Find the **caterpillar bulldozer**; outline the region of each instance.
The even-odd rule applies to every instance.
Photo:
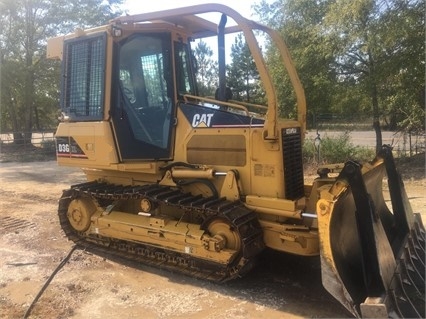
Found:
[[[79,245],[120,256],[153,266],[216,282],[222,282],[243,276],[253,268],[264,248],[304,256],[320,256],[322,279],[325,289],[355,317],[425,317],[425,230],[420,215],[413,213],[389,146],[385,145],[372,162],[360,163],[353,161],[320,168],[316,180],[305,184],[302,160],[302,145],[306,131],[306,106],[304,92],[288,50],[281,36],[270,28],[245,18],[229,7],[216,4],[204,4],[170,10],[118,17],[106,25],[50,39],[48,43],[47,57],[62,60],[61,91],[61,120],[56,133],[57,164],[82,168],[88,180],[63,191],[58,210],[60,224],[67,237]],[[242,31],[256,65],[266,96],[267,106],[233,101],[226,84],[224,35]],[[297,101],[297,119],[279,118],[276,91],[254,33],[259,31],[268,35],[280,54],[291,81]],[[194,40],[217,36],[218,50],[219,82],[216,97],[203,97],[198,94],[196,79],[197,66],[190,45]],[[204,17],[211,11],[220,15],[217,24]],[[387,180],[390,197],[385,200],[382,184]],[[229,18],[235,22],[227,26]]]

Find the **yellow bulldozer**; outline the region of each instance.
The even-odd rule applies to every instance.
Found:
[[[47,50],[48,57],[61,59],[61,121],[55,134],[58,165],[82,167],[88,182],[72,186],[60,197],[58,210],[61,227],[69,239],[82,246],[117,255],[150,265],[221,283],[242,276],[253,268],[265,248],[296,255],[311,256],[320,255],[323,286],[355,317],[425,317],[425,231],[420,215],[413,213],[395,164],[390,146],[384,146],[375,159],[363,164],[352,161],[320,169],[318,177],[311,183],[305,183],[302,160],[302,146],[306,131],[306,106],[304,92],[285,43],[276,31],[243,17],[230,7],[214,4],[205,4],[171,10],[118,17],[106,25],[50,39]],[[233,101],[226,84],[224,35],[236,32],[243,34],[257,68],[266,96],[267,106]],[[267,34],[279,52],[292,84],[297,102],[297,119],[279,119],[276,92],[254,32]],[[194,40],[217,36],[218,50],[219,82],[216,97],[199,96],[196,81],[196,64],[190,45]],[[388,180],[391,208],[387,207],[382,188],[382,180]],[[220,14],[217,23],[205,18],[205,13]]]

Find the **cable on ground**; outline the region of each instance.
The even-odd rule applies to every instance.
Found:
[[[27,319],[31,312],[34,306],[39,299],[40,298],[55,276],[59,271],[68,261],[77,247],[77,245],[74,245],[71,249],[68,254],[61,262],[52,273],[47,280],[32,302],[31,304],[25,313],[23,317],[23,319]]]

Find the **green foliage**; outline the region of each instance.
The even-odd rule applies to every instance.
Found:
[[[42,129],[54,127],[56,124],[60,77],[59,72],[60,63],[56,61],[47,61],[46,56],[46,41],[50,37],[71,32],[77,27],[83,28],[100,25],[121,13],[118,7],[123,0],[70,0],[18,0],[14,1],[5,0],[0,2],[0,42],[1,106],[0,130],[5,131],[24,132],[27,139],[31,137],[30,132],[34,129]]]
[[[288,46],[305,91],[308,113],[308,118],[313,119],[317,114],[330,112],[329,109],[332,104],[332,100],[335,80],[334,70],[328,68],[333,60],[333,48],[327,38],[322,22],[327,11],[329,1],[295,0],[278,0],[271,4],[262,1],[255,9],[263,22],[280,31]],[[269,43],[266,48],[266,59],[276,87],[281,116],[289,118],[295,118],[295,98],[289,78],[280,59],[277,55],[276,49]]]
[[[396,3],[394,5],[383,18],[383,23],[388,27],[388,32],[384,33],[384,40],[391,49],[389,52],[389,59],[386,59],[384,68],[386,79],[382,84],[383,114],[390,130],[399,129],[408,132],[418,133],[424,130],[425,104],[425,72],[424,68],[425,62],[425,18],[424,14],[425,0],[421,1],[411,1]]]
[[[424,115],[425,103],[425,54],[425,18],[424,14],[425,0],[391,1],[367,0],[277,0],[271,3],[263,1],[255,7],[258,16],[262,17],[263,22],[280,31],[288,45],[305,90],[307,101],[309,124],[314,127],[318,124],[312,121],[319,114],[328,113],[343,117],[350,115],[355,119],[371,118],[377,134],[377,142],[381,144],[381,136],[379,123],[386,123],[388,128],[416,132],[424,131],[425,127]],[[276,56],[275,48],[268,44],[266,57],[269,68],[276,84],[280,107],[283,115],[291,117],[295,103],[288,78],[284,71],[280,61]]]
[[[388,124],[388,128],[395,130],[399,124],[401,129],[419,131],[424,129],[424,117],[418,109],[424,109],[424,65],[425,61],[424,50],[424,0],[405,1],[337,0],[331,7],[326,17],[326,23],[331,31],[330,35],[338,48],[333,66],[340,75],[340,83],[351,83],[359,88],[360,104],[368,98],[373,118],[373,124],[377,128],[379,121],[383,120]],[[377,147],[381,144],[379,133],[376,128],[377,138]]]
[[[217,61],[213,61],[213,50],[208,46],[206,42],[200,40],[193,51],[193,53],[197,63],[197,83],[200,96],[214,96],[216,88],[218,87],[218,70]]]
[[[365,147],[355,146],[351,143],[349,133],[345,132],[336,138],[332,138],[327,136],[321,138],[320,151],[320,164],[342,163],[351,160],[362,162],[371,161],[375,155],[375,151]],[[315,147],[314,140],[310,139],[305,140],[303,147],[304,162],[309,163],[318,162],[318,151]]]
[[[228,66],[227,75],[227,85],[233,90],[233,99],[258,104],[262,104],[264,94],[263,90],[259,84],[259,74],[247,44],[244,40],[241,33],[235,38],[235,41],[231,48],[231,55],[232,63]]]

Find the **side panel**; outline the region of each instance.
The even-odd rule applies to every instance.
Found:
[[[251,131],[250,138],[250,148],[249,152],[250,158],[250,179],[251,181],[250,194],[275,198],[284,198],[284,177],[281,148],[279,141],[265,142],[263,138],[263,129],[255,129]]]
[[[60,123],[56,132],[56,144],[57,160],[60,165],[83,167],[107,167],[118,162],[117,152],[116,151],[110,125],[108,122],[81,122],[79,123]]]
[[[187,147],[187,158],[189,163],[209,165],[224,165],[232,167],[236,167],[245,166],[246,162],[246,139],[244,135],[232,135],[194,135],[189,141]]]
[[[297,200],[304,197],[303,173],[300,128],[296,121],[279,121],[280,136],[279,140],[265,141],[264,136],[264,120],[237,113],[227,112],[215,107],[204,107],[188,104],[179,104],[178,120],[179,128],[177,132],[177,144],[182,146],[175,155],[175,160],[196,164],[211,165],[220,171],[237,170],[239,175],[242,188],[241,191],[243,195],[252,195],[291,200]]]

